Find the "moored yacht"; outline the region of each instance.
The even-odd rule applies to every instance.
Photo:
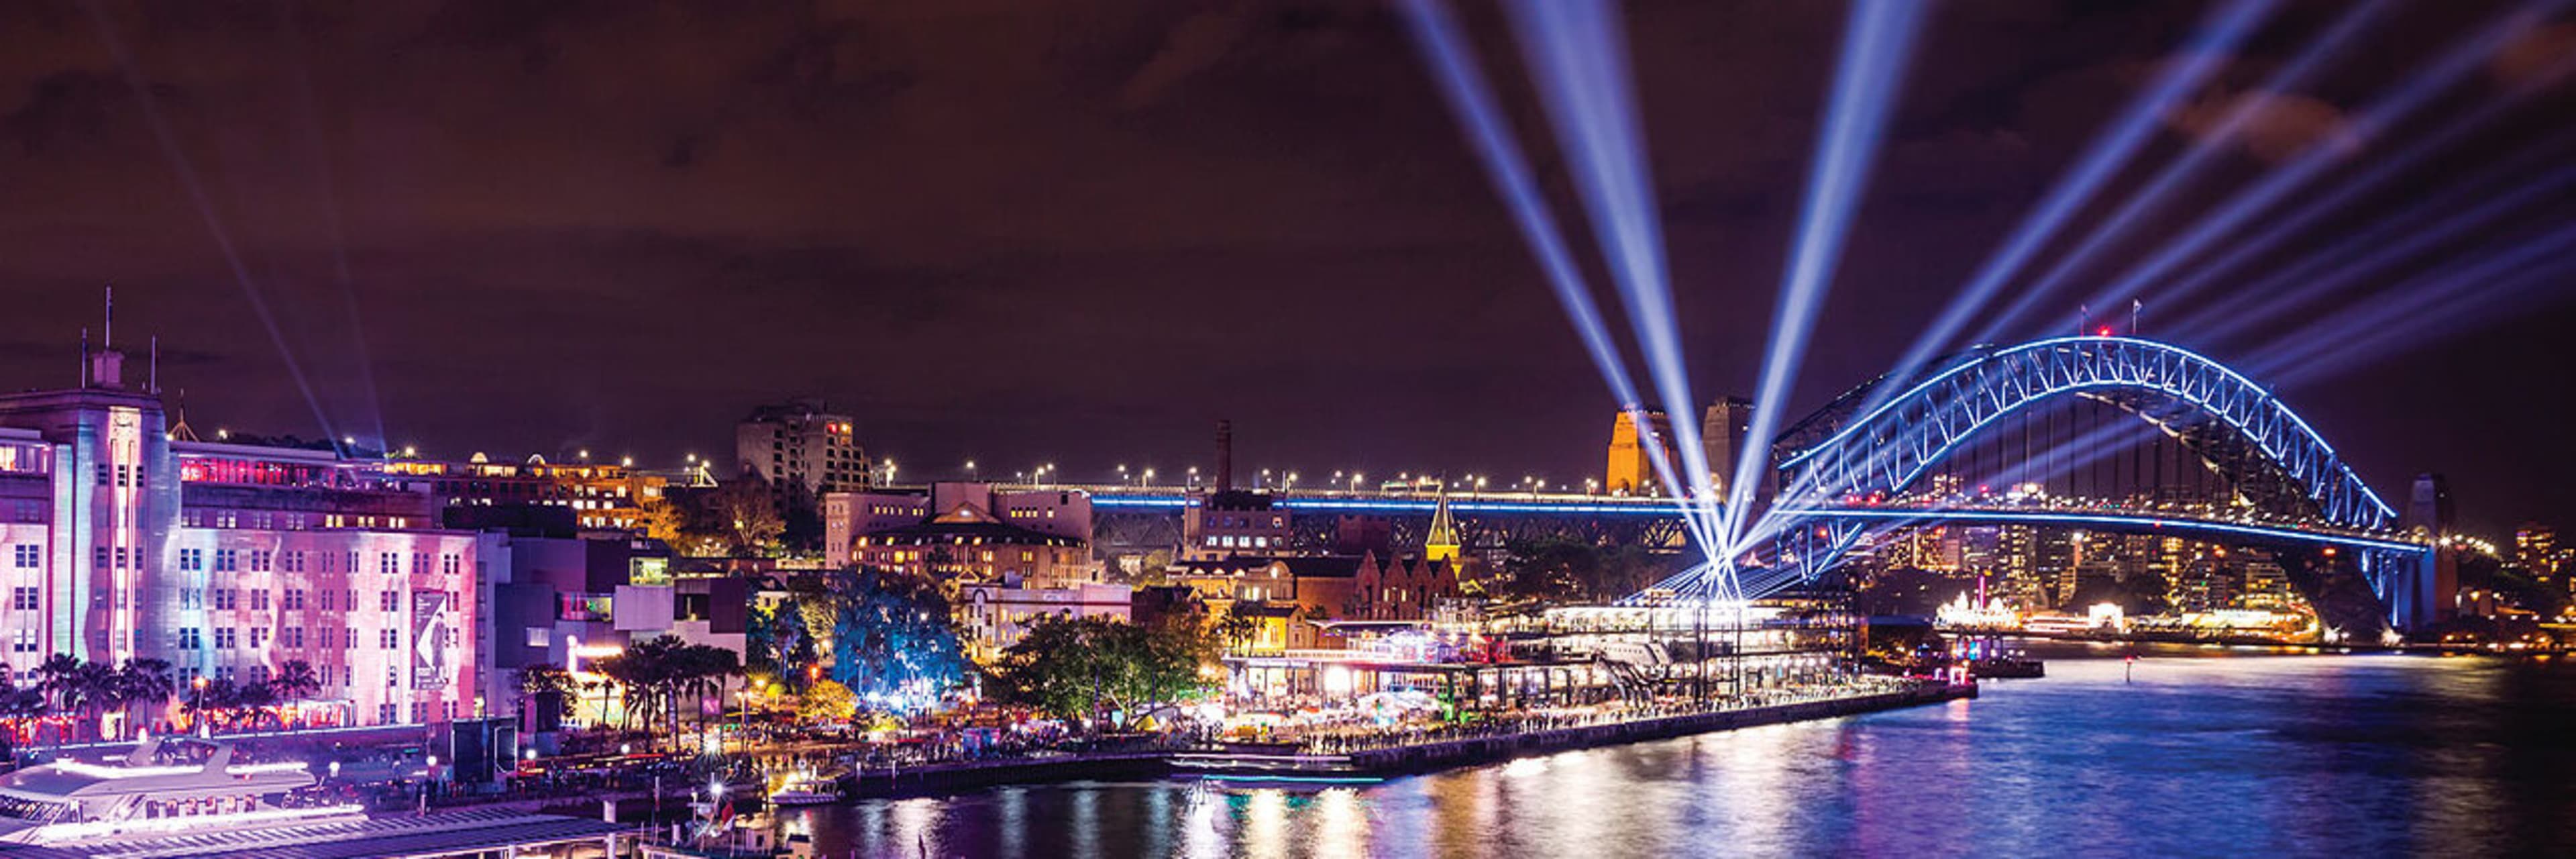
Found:
[[[307,794],[319,783],[302,762],[236,763],[231,744],[202,741],[147,739],[125,758],[103,764],[64,759],[0,775],[0,842],[55,844],[270,826],[363,815],[359,806],[321,802]]]

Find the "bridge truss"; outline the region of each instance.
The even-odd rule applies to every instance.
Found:
[[[2109,404],[2153,426],[2232,484],[2237,508],[2263,513],[2260,524],[2198,521],[2172,524],[2256,530],[2255,537],[2333,543],[2352,548],[2395,622],[2420,619],[2429,608],[2431,577],[2419,574],[2428,550],[2422,541],[2397,530],[2397,513],[2357,477],[2317,432],[2265,388],[2222,364],[2176,346],[2129,337],[2065,337],[1967,353],[1893,396],[1877,397],[1875,386],[1902,383],[1888,378],[1851,392],[1788,431],[1773,445],[1781,491],[1773,503],[1768,556],[1738,573],[1745,595],[1756,595],[1813,578],[1835,566],[1860,539],[1877,531],[1934,517],[1935,512],[1874,509],[1869,506],[1912,490],[1936,465],[1998,421],[2051,398],[2080,397]],[[2082,515],[2056,516],[2082,526]],[[2157,527],[2152,515],[2137,524]]]

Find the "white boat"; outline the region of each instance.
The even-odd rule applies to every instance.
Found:
[[[302,762],[235,763],[232,745],[201,741],[148,739],[122,760],[96,763],[65,759],[0,775],[0,842],[45,845],[83,843],[163,836],[181,832],[216,832],[364,816],[361,806],[307,801],[301,795],[319,783]]]
[[[806,773],[790,778],[778,789],[769,794],[768,799],[775,806],[815,805],[837,803],[843,798],[841,788],[837,778]]]

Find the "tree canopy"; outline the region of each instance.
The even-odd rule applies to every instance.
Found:
[[[1210,694],[1216,687],[1207,670],[1217,664],[1222,645],[1217,633],[1187,617],[1147,627],[1099,617],[1047,617],[1038,621],[1023,640],[1004,651],[993,671],[996,698],[1068,719],[1101,718],[1121,712],[1130,720]]]

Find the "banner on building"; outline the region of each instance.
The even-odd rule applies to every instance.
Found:
[[[450,680],[447,645],[451,627],[447,594],[443,591],[415,591],[413,595],[413,688],[418,689],[444,689]]]

